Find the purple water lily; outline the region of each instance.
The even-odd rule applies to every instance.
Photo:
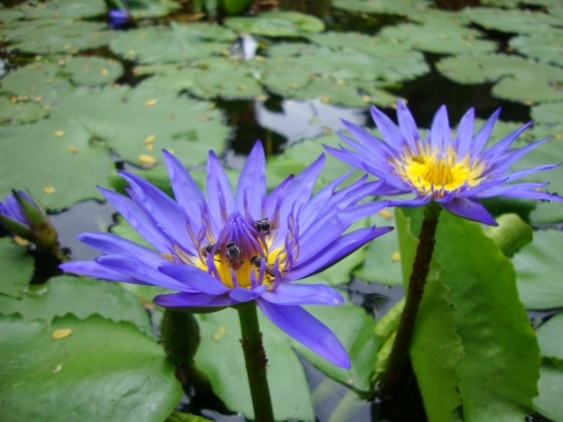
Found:
[[[482,198],[501,196],[525,199],[554,200],[561,201],[563,198],[555,194],[541,191],[549,183],[509,183],[532,174],[554,168],[560,164],[549,164],[510,173],[510,166],[531,150],[546,142],[549,138],[533,142],[521,148],[509,149],[520,134],[531,126],[531,122],[512,132],[486,150],[485,146],[501,110],[495,111],[474,137],[474,109],[470,109],[462,118],[454,137],[450,128],[446,106],[442,106],[435,115],[427,136],[423,140],[419,136],[417,126],[411,113],[405,104],[399,100],[397,106],[398,126],[377,108],[372,107],[371,112],[374,121],[382,135],[383,140],[354,124],[344,121],[344,126],[354,138],[339,133],[340,138],[354,150],[326,147],[329,152],[338,158],[377,177],[383,181],[375,193],[382,195],[416,194],[414,198],[393,200],[392,205],[411,207],[422,205],[434,201],[453,214],[490,225],[496,225],[495,218],[477,201]]]
[[[62,268],[67,271],[111,280],[164,287],[179,292],[157,296],[154,301],[161,306],[173,308],[191,308],[194,312],[207,311],[253,301],[274,324],[296,340],[339,367],[350,367],[350,362],[346,350],[330,330],[301,307],[308,304],[337,305],[343,302],[342,296],[333,288],[319,284],[298,284],[293,282],[319,272],[340,260],[371,240],[389,231],[389,227],[370,227],[347,231],[354,222],[383,208],[387,202],[357,203],[371,193],[379,182],[367,182],[365,178],[340,189],[336,189],[348,175],[344,175],[313,194],[313,189],[324,162],[324,156],[320,157],[297,176],[291,176],[270,192],[266,193],[265,158],[262,145],[258,142],[252,150],[241,173],[234,196],[219,158],[210,151],[207,170],[207,198],[177,158],[164,150],[164,156],[175,197],[175,201],[138,176],[127,172],[119,173],[129,184],[128,197],[105,189],[100,191],[154,249],[139,245],[110,233],[88,233],[78,236],[81,241],[105,253],[94,261],[81,261],[64,264]]]

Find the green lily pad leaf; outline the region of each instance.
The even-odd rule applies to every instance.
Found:
[[[454,24],[446,20],[430,20],[421,25],[411,24],[404,24],[386,27],[380,31],[379,36],[393,44],[404,44],[416,50],[420,50],[440,54],[469,54],[489,52],[495,51],[497,47],[496,42],[480,39],[482,35],[479,31],[462,26],[459,24]]]
[[[186,413],[176,410],[164,421],[167,422],[209,422],[209,419],[204,417],[199,416],[192,414]]]
[[[347,302],[343,305],[334,307],[322,306],[312,306],[306,307],[308,311],[330,328],[336,335],[348,352],[352,363],[352,368],[348,370],[336,367],[309,350],[297,343],[293,342],[296,349],[318,368],[331,378],[351,387],[357,391],[369,392],[371,388],[371,376],[378,351],[381,346],[379,338],[373,334],[375,325],[373,318],[361,308]]]
[[[353,274],[366,282],[377,282],[386,285],[401,285],[403,281],[401,267],[401,256],[399,250],[399,245],[396,231],[377,238],[377,240],[369,243],[367,247],[366,258],[360,267]],[[395,219],[392,212],[384,210],[377,215],[370,217],[370,224],[378,227],[385,226],[389,226],[396,227]]]
[[[531,117],[534,122],[534,127],[531,129],[535,139],[540,139],[549,136],[554,138],[548,145],[555,142],[559,142],[563,141],[563,123],[560,118],[563,113],[563,102],[552,102],[548,103],[538,104],[531,107]]]
[[[10,238],[0,238],[0,302],[3,298],[1,295],[5,295],[17,298],[21,297],[33,274],[34,268],[34,260],[27,252],[27,247],[23,247],[15,244]]]
[[[448,301],[448,290],[441,282],[429,280],[425,288],[424,296],[417,317],[410,352],[412,363],[421,392],[428,420],[439,421],[445,421],[452,420],[452,416],[457,408],[461,405],[461,398],[458,391],[459,377],[455,370],[464,357],[464,350],[461,339],[458,335],[454,315],[454,309]]]
[[[539,327],[537,331],[538,341],[539,342],[541,355],[548,358],[554,358],[563,361],[563,339],[561,335],[563,331],[563,313],[558,313],[551,318],[545,323]]]
[[[24,3],[16,8],[26,15],[26,19],[56,20],[67,19],[76,19],[94,17],[105,13],[106,11],[104,0],[79,1],[73,0],[55,0],[47,2],[39,2],[29,1]]]
[[[360,96],[359,90],[356,86],[348,84],[342,80],[320,79],[314,79],[308,84],[300,89],[295,91],[292,97],[299,100],[316,99],[326,104],[336,104],[351,107],[359,107],[364,106],[368,103],[369,97]]]
[[[66,416],[80,420],[92,420],[147,421],[163,420],[176,408],[181,396],[181,385],[175,380],[173,366],[166,361],[162,347],[128,323],[116,323],[95,315],[81,321],[71,314],[53,321],[52,327],[40,320],[26,322],[15,316],[1,319],[0,344],[2,351],[0,358],[0,375],[3,381],[0,386],[3,418],[10,420],[67,420]],[[30,396],[36,405],[30,405]]]
[[[195,365],[208,375],[214,391],[224,402],[230,410],[243,413],[247,418],[253,419],[254,415],[248,386],[243,354],[240,344],[240,323],[235,310],[230,308],[214,313],[197,315],[201,334],[201,342],[195,358]],[[259,313],[259,320],[268,361],[268,377],[273,404],[274,415],[276,420],[296,419],[301,420],[314,420],[312,409],[310,394],[305,374],[296,354],[292,351],[288,337]]]
[[[113,82],[121,76],[123,72],[123,66],[119,62],[99,57],[70,57],[64,61],[64,72],[71,73],[70,78],[73,83],[80,85],[100,85]]]
[[[521,10],[515,9],[507,10],[495,8],[478,7],[480,8],[466,8],[462,10],[461,15],[465,18],[489,30],[491,29],[503,32],[523,34],[532,34],[548,30],[550,25],[556,26],[561,24],[559,19],[539,11]]]
[[[521,301],[527,309],[549,309],[563,307],[563,284],[560,277],[563,267],[561,259],[559,246],[563,240],[563,232],[554,230],[543,230],[534,232],[534,240],[519,251],[513,258],[513,263],[517,273],[518,289]]]
[[[322,32],[324,29],[324,23],[319,19],[313,16],[291,11],[272,11],[274,12],[263,13],[259,15],[251,17],[232,17],[225,20],[225,25],[237,31],[273,37],[296,37],[314,33]]]
[[[103,184],[114,167],[110,152],[106,147],[97,143],[79,121],[64,115],[59,117],[52,116],[37,123],[20,126],[0,127],[0,140],[2,144],[2,154],[0,154],[0,196],[6,195],[13,188],[25,189],[35,198],[47,208],[54,210],[61,209],[81,200],[89,198],[102,198],[96,188],[96,184]],[[25,171],[22,171],[22,163],[25,163]]]
[[[21,124],[36,121],[44,117],[49,113],[48,109],[34,101],[25,100],[19,101],[17,97],[8,98],[4,96],[0,96],[0,124]]]
[[[13,9],[9,9],[1,5],[0,6],[0,22],[7,23],[14,21],[17,21],[22,19],[25,18],[25,14],[22,12],[18,10]]]
[[[426,12],[426,11],[432,3],[431,1],[421,0],[423,1],[415,0],[334,0],[333,5],[334,7],[350,11],[377,14],[391,14],[395,15],[408,16],[416,12]]]
[[[37,24],[33,21],[26,26],[18,23],[15,31],[10,31],[9,39],[12,43],[8,47],[10,51],[19,51],[36,54],[75,53],[81,50],[95,48],[105,45],[111,41],[114,37],[114,33],[110,31],[103,31],[106,27],[105,23],[89,22],[65,22],[63,25],[60,20],[55,20],[51,22],[41,22],[41,24]],[[6,32],[4,29],[3,33],[5,36]]]
[[[312,391],[313,403],[315,407],[318,420],[326,418],[331,422],[336,422],[357,421],[370,420],[371,408],[371,403],[359,397],[357,393],[347,388],[341,384],[329,378],[322,378]]]
[[[170,0],[127,0],[127,11],[134,19],[151,18],[164,16],[182,7],[176,1]]]
[[[559,364],[547,362],[540,367],[540,377],[538,385],[540,395],[534,399],[534,403],[535,409],[543,415],[554,421],[563,420],[563,408],[561,405],[561,398],[563,395],[563,367]]]
[[[133,60],[139,63],[183,63],[227,51],[231,41],[236,40],[236,34],[228,30],[218,30],[212,25],[184,25],[176,24],[169,27],[147,27],[121,32],[110,43],[110,49],[116,54],[128,60]],[[202,30],[209,27],[207,31]]]
[[[463,415],[466,420],[484,420],[507,421],[520,420],[531,411],[533,397],[537,395],[536,383],[539,375],[539,350],[535,334],[530,326],[526,312],[518,297],[515,274],[509,259],[504,256],[492,239],[488,238],[477,223],[467,221],[449,213],[442,212],[436,235],[436,243],[429,279],[441,281],[449,290],[448,301],[453,305],[456,330],[462,341],[465,356],[455,368],[460,380],[459,391],[462,399]],[[421,213],[421,208],[404,211],[410,214]]]
[[[209,58],[198,60],[191,64],[190,69],[185,69],[175,73],[170,73],[160,78],[166,85],[175,84],[179,87],[182,86],[197,97],[208,99],[219,97],[227,99],[251,99],[264,94],[264,90],[258,81],[256,76],[256,72],[242,62],[220,57],[209,57]],[[157,87],[156,78],[152,78],[153,80],[151,85]]]
[[[59,276],[51,279],[48,284],[35,286],[29,289],[21,300],[18,300],[0,296],[0,314],[6,316],[18,314],[23,317],[24,323],[39,319],[43,320],[50,324],[55,317],[60,317],[70,313],[80,319],[85,319],[93,315],[99,315],[116,322],[126,321],[132,323],[149,337],[153,336],[152,329],[146,311],[137,297],[126,291],[119,285],[115,283],[83,277]]]
[[[61,73],[62,67],[61,63],[42,62],[42,61],[25,66],[12,71],[1,80],[3,90],[24,98],[32,98],[34,102],[43,103],[48,103],[58,98],[64,93],[68,92],[71,86],[70,82]]]
[[[121,88],[117,89],[110,87],[100,91],[92,92],[85,90],[75,92],[51,110],[52,117],[64,117],[70,122],[79,123],[90,137],[102,140],[123,159],[134,164],[151,168],[162,162],[161,150],[165,148],[172,151],[188,166],[206,162],[208,152],[211,148],[219,153],[225,146],[229,130],[224,121],[222,114],[209,103],[195,100],[150,88],[140,86],[134,89]]]
[[[473,84],[499,81],[493,86],[492,93],[495,97],[516,101],[520,101],[529,104],[536,102],[560,100],[561,96],[560,87],[563,82],[563,69],[532,61],[519,57],[496,54],[492,55],[462,56],[446,58],[437,63],[437,69],[445,76],[460,83]]]
[[[538,33],[533,33],[529,35],[521,35],[510,40],[509,45],[522,54],[536,59],[543,62],[563,66],[563,58],[561,54],[561,47],[563,44],[563,29],[551,28],[549,31]]]

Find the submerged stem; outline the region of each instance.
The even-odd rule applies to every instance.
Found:
[[[435,241],[435,235],[441,207],[432,201],[424,210],[424,217],[420,231],[418,244],[411,274],[404,308],[391,352],[389,356],[388,365],[379,385],[379,392],[384,400],[392,399],[401,386],[409,357],[409,347],[418,311],[423,295],[433,253]]]
[[[241,341],[245,359],[248,379],[256,421],[259,422],[273,422],[274,420],[270,392],[266,375],[267,365],[267,359],[262,340],[262,334],[259,327],[256,305],[254,303],[251,303],[236,307],[239,315],[242,336]]]

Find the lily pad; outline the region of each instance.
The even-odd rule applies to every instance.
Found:
[[[334,0],[333,5],[334,7],[350,11],[377,14],[391,14],[403,16],[408,16],[414,12],[424,12],[433,3],[426,0],[343,0]]]
[[[62,75],[61,72],[64,62],[60,62],[56,63],[44,61],[40,61],[17,69],[6,75],[2,80],[2,89],[13,94],[26,99],[30,98],[36,102],[49,104],[54,100],[59,98],[62,94],[68,91],[71,85],[67,78]]]
[[[540,369],[540,378],[538,384],[539,392],[539,396],[534,399],[534,403],[535,409],[543,415],[554,421],[563,420],[563,408],[561,405],[561,398],[563,395],[563,369],[560,363],[545,362]]]
[[[103,0],[54,0],[47,2],[42,2],[28,1],[15,8],[25,14],[26,19],[56,20],[67,19],[77,19],[97,16],[106,13],[106,6]]]
[[[548,358],[553,358],[563,362],[563,338],[561,334],[563,331],[563,313],[559,313],[555,315],[542,325],[541,325],[537,331],[538,341],[540,346],[541,356]]]
[[[180,8],[180,4],[173,0],[127,0],[125,3],[125,0],[118,1],[125,4],[119,9],[126,9],[129,14],[135,19],[152,18],[164,16]]]
[[[324,23],[319,19],[313,16],[291,11],[272,11],[274,12],[263,13],[259,15],[251,17],[233,17],[225,20],[225,24],[229,27],[237,31],[273,37],[296,37],[303,36],[308,34],[322,32],[324,29]]]
[[[563,267],[559,250],[559,246],[563,240],[563,232],[554,230],[543,230],[534,232],[534,241],[523,248],[513,257],[513,263],[517,273],[518,290],[520,298],[526,308],[531,309],[550,309],[563,307],[563,284],[560,277]]]
[[[36,121],[46,116],[49,112],[47,108],[34,101],[28,100],[30,99],[20,101],[16,96],[9,98],[4,96],[0,96],[0,124],[21,124]]]
[[[15,298],[21,297],[31,278],[34,270],[34,261],[27,251],[27,247],[17,245],[9,238],[0,238],[0,302],[4,299],[2,295],[6,295]]]
[[[94,315],[98,315],[115,322],[129,322],[134,324],[138,330],[150,337],[153,336],[152,328],[146,310],[136,296],[125,290],[116,283],[84,277],[64,276],[51,278],[48,284],[31,286],[22,299],[18,300],[0,296],[0,315],[7,316],[17,314],[22,316],[24,322],[30,322],[34,320],[43,320],[49,324],[57,317],[62,317],[69,313],[82,320]]]
[[[529,34],[540,33],[549,29],[550,25],[556,26],[561,24],[560,20],[554,17],[540,11],[532,11],[528,10],[491,8],[481,7],[477,8],[465,8],[461,13],[462,16],[487,29],[491,29],[503,32],[522,34]]]
[[[121,76],[123,72],[123,66],[119,62],[99,57],[72,57],[65,60],[63,71],[71,74],[70,78],[73,83],[80,85],[100,85],[113,82]]]
[[[534,33],[527,35],[521,35],[511,39],[509,42],[510,47],[516,50],[522,54],[538,60],[544,62],[556,65],[563,66],[563,56],[561,53],[563,46],[563,29],[555,28],[550,28],[548,32]]]
[[[184,63],[227,51],[232,40],[236,39],[236,34],[228,29],[220,30],[216,29],[214,25],[191,25],[175,24],[168,27],[149,27],[120,32],[118,36],[113,39],[109,45],[111,50],[116,54],[128,60],[133,60],[139,63]]]
[[[51,22],[43,22],[37,23],[33,21],[27,25],[18,23],[14,30],[9,31],[8,41],[12,43],[7,47],[11,51],[18,51],[37,54],[74,53],[80,50],[95,48],[105,45],[114,37],[114,33],[108,31],[104,31],[106,25],[102,23],[92,22],[68,22],[62,23],[58,19]],[[6,37],[6,29],[1,32]],[[50,3],[39,3],[41,4],[51,4]]]
[[[496,97],[515,101],[519,101],[529,104],[536,102],[561,100],[561,91],[560,87],[563,82],[563,69],[539,63],[519,57],[496,54],[497,55],[479,55],[473,56],[469,55],[446,58],[437,63],[437,69],[445,76],[457,82],[469,84],[492,82],[496,82],[491,93]]]
[[[476,30],[468,28],[458,24],[456,25],[444,20],[432,20],[424,22],[422,25],[412,24],[403,24],[395,26],[391,26],[383,28],[378,35],[389,42],[397,44],[404,44],[413,49],[440,54],[469,54],[489,52],[495,51],[497,47],[496,43],[492,41],[481,39],[482,33]]]
[[[45,321],[37,320],[26,322],[16,316],[0,318],[0,346],[2,350],[0,361],[2,408],[3,417],[7,420],[114,420],[134,422],[164,420],[178,404],[181,394],[181,385],[175,380],[173,366],[166,361],[162,347],[128,323],[116,323],[95,315],[81,321],[71,314],[54,320],[50,327]],[[35,404],[30,405],[30,396]]]

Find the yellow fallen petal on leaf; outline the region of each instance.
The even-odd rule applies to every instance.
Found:
[[[150,135],[146,137],[143,142],[146,146],[147,145],[155,141],[156,137],[155,135]]]
[[[55,193],[56,189],[51,185],[48,185],[43,187],[43,191],[47,194],[51,194]]]
[[[401,257],[400,252],[397,251],[397,252],[392,253],[391,257],[391,261],[393,262],[397,262],[400,261]]]
[[[72,146],[68,146],[67,149],[67,150],[69,153],[73,153],[74,154],[78,152],[78,149]]]
[[[144,104],[145,107],[150,107],[156,105],[158,101],[157,99],[152,99],[145,101]]]
[[[142,167],[148,168],[152,167],[156,165],[157,161],[155,158],[150,155],[144,154],[140,154],[142,155],[139,155],[138,159]]]
[[[65,132],[62,130],[57,130],[53,132],[53,135],[59,137],[61,137],[65,135]]]
[[[70,328],[65,328],[61,329],[58,329],[52,332],[51,337],[51,339],[56,340],[65,338],[71,335],[73,330]]]
[[[389,211],[385,209],[382,210],[378,212],[380,213],[377,213],[383,217],[383,218],[390,219],[392,218],[393,214]]]
[[[225,335],[226,331],[226,329],[224,325],[220,325],[216,331],[213,335],[213,339],[217,341],[221,340],[221,338]]]

